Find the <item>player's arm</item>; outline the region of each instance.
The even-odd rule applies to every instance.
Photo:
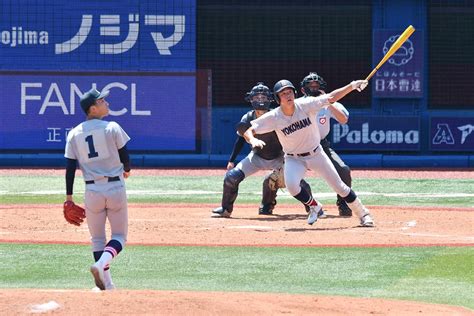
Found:
[[[245,139],[241,136],[237,136],[236,140],[234,144],[233,150],[227,164],[227,170],[228,170],[232,169],[235,165],[235,160],[238,155],[241,151],[245,143]]]
[[[257,147],[262,148],[266,145],[264,141],[261,140],[256,138],[254,135],[255,135],[254,126],[252,126],[248,129],[247,129],[243,135],[244,139],[253,147]]]
[[[68,158],[66,158],[66,173],[65,177],[66,183],[66,201],[73,201],[73,187],[75,178],[75,174],[77,167],[77,160]]]
[[[351,92],[357,89],[359,92],[363,90],[367,86],[368,82],[365,80],[355,80],[357,81],[353,81],[345,86],[335,90],[327,94],[329,103],[333,103],[338,101]]]
[[[332,116],[342,125],[347,124],[349,118],[349,114],[347,110],[340,103],[336,102],[335,103],[331,103],[328,107],[328,108],[331,112]]]
[[[131,168],[130,163],[130,159],[128,151],[126,145],[123,146],[123,147],[118,150],[119,155],[120,159],[124,167],[124,172],[123,174],[124,178],[128,178],[130,174]]]

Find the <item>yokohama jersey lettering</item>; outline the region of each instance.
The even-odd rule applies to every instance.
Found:
[[[304,128],[311,125],[312,123],[309,117],[303,119],[288,126],[282,129],[281,130],[282,133],[286,135],[286,136],[291,134],[294,132]]]

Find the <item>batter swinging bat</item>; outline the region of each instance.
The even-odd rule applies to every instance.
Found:
[[[402,45],[411,35],[415,30],[415,28],[411,25],[409,25],[406,29],[393,44],[383,58],[367,77],[365,80],[369,80],[378,70]]]

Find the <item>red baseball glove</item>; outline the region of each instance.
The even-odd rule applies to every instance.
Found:
[[[85,209],[75,204],[74,202],[70,201],[65,201],[63,206],[63,210],[64,216],[67,222],[74,225],[78,226],[82,225],[81,224],[84,220],[86,218]]]

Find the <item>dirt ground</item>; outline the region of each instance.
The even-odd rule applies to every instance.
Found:
[[[427,315],[431,316],[460,315],[473,315],[472,311],[459,307],[404,301],[360,298],[329,296],[251,293],[163,291],[136,291],[120,290],[105,292],[96,292],[80,290],[20,290],[0,290],[0,297],[1,307],[4,315],[17,315],[37,313],[44,313],[58,315],[168,315],[348,315]]]
[[[391,247],[411,245],[445,245],[474,246],[472,231],[474,216],[472,209],[455,208],[371,207],[376,223],[374,228],[359,227],[357,218],[340,218],[335,207],[327,207],[328,218],[321,219],[312,226],[307,225],[303,207],[296,205],[278,205],[273,216],[259,216],[255,205],[237,205],[231,218],[212,218],[210,210],[215,205],[158,204],[131,204],[129,208],[129,244],[140,245],[196,245],[219,246],[231,245],[250,246],[311,246],[318,247],[341,246]],[[21,314],[36,313],[40,305],[43,309],[58,307],[46,313],[62,315],[71,314],[115,314],[210,315],[279,315],[283,314],[304,315],[314,314],[335,315],[351,314],[356,315],[376,314],[381,315],[473,315],[472,311],[456,307],[403,301],[331,296],[243,293],[221,293],[117,290],[111,293],[98,293],[82,290],[24,290],[0,290],[0,308],[8,314]],[[1,205],[0,210],[0,243],[35,243],[88,244],[89,234],[85,224],[78,228],[66,223],[62,216],[61,205]],[[78,304],[78,294],[81,302],[88,302]]]
[[[211,209],[217,205],[161,204],[129,204],[129,245],[137,245],[268,246],[319,247],[345,246],[370,247],[427,246],[439,245],[452,246],[474,246],[474,237],[472,231],[474,220],[473,208],[397,207],[369,206],[376,222],[375,228],[359,227],[357,218],[340,218],[334,205],[325,207],[328,217],[320,220],[312,226],[307,225],[304,209],[301,205],[278,204],[273,216],[258,216],[257,205],[236,205],[232,218],[211,218]],[[58,315],[75,314],[104,315],[108,314],[225,315],[287,314],[300,315],[318,314],[329,315],[368,315],[474,315],[473,311],[458,307],[405,301],[331,296],[250,293],[223,293],[172,291],[141,291],[119,290],[107,292],[96,292],[89,290],[77,290],[1,289],[0,294],[0,308],[5,315],[18,314],[45,313]],[[57,204],[23,205],[0,205],[0,243],[38,243],[89,244],[89,233],[85,224],[78,228],[66,223],[62,214],[62,205]],[[453,178],[472,178],[474,173],[468,171],[450,173]],[[419,172],[415,177],[440,177],[440,172]],[[180,174],[181,171],[164,170],[151,172],[162,174]],[[35,174],[45,172],[41,170],[29,171]],[[147,171],[137,170],[137,175]],[[3,175],[7,170],[0,170]]]
[[[377,226],[373,228],[359,227],[359,221],[356,217],[345,218],[339,217],[335,206],[325,206],[328,217],[321,219],[312,226],[306,224],[306,213],[301,205],[277,205],[273,216],[258,216],[257,205],[236,205],[231,218],[211,218],[211,209],[217,205],[161,204],[129,204],[129,245],[195,245],[218,246],[234,245],[243,246],[349,246],[385,247],[415,245],[474,245],[474,238],[472,231],[474,220],[473,208],[438,208],[370,206]],[[85,224],[79,227],[70,225],[63,219],[62,206],[57,204],[23,205],[0,205],[0,242],[13,243],[89,243],[89,232]]]

